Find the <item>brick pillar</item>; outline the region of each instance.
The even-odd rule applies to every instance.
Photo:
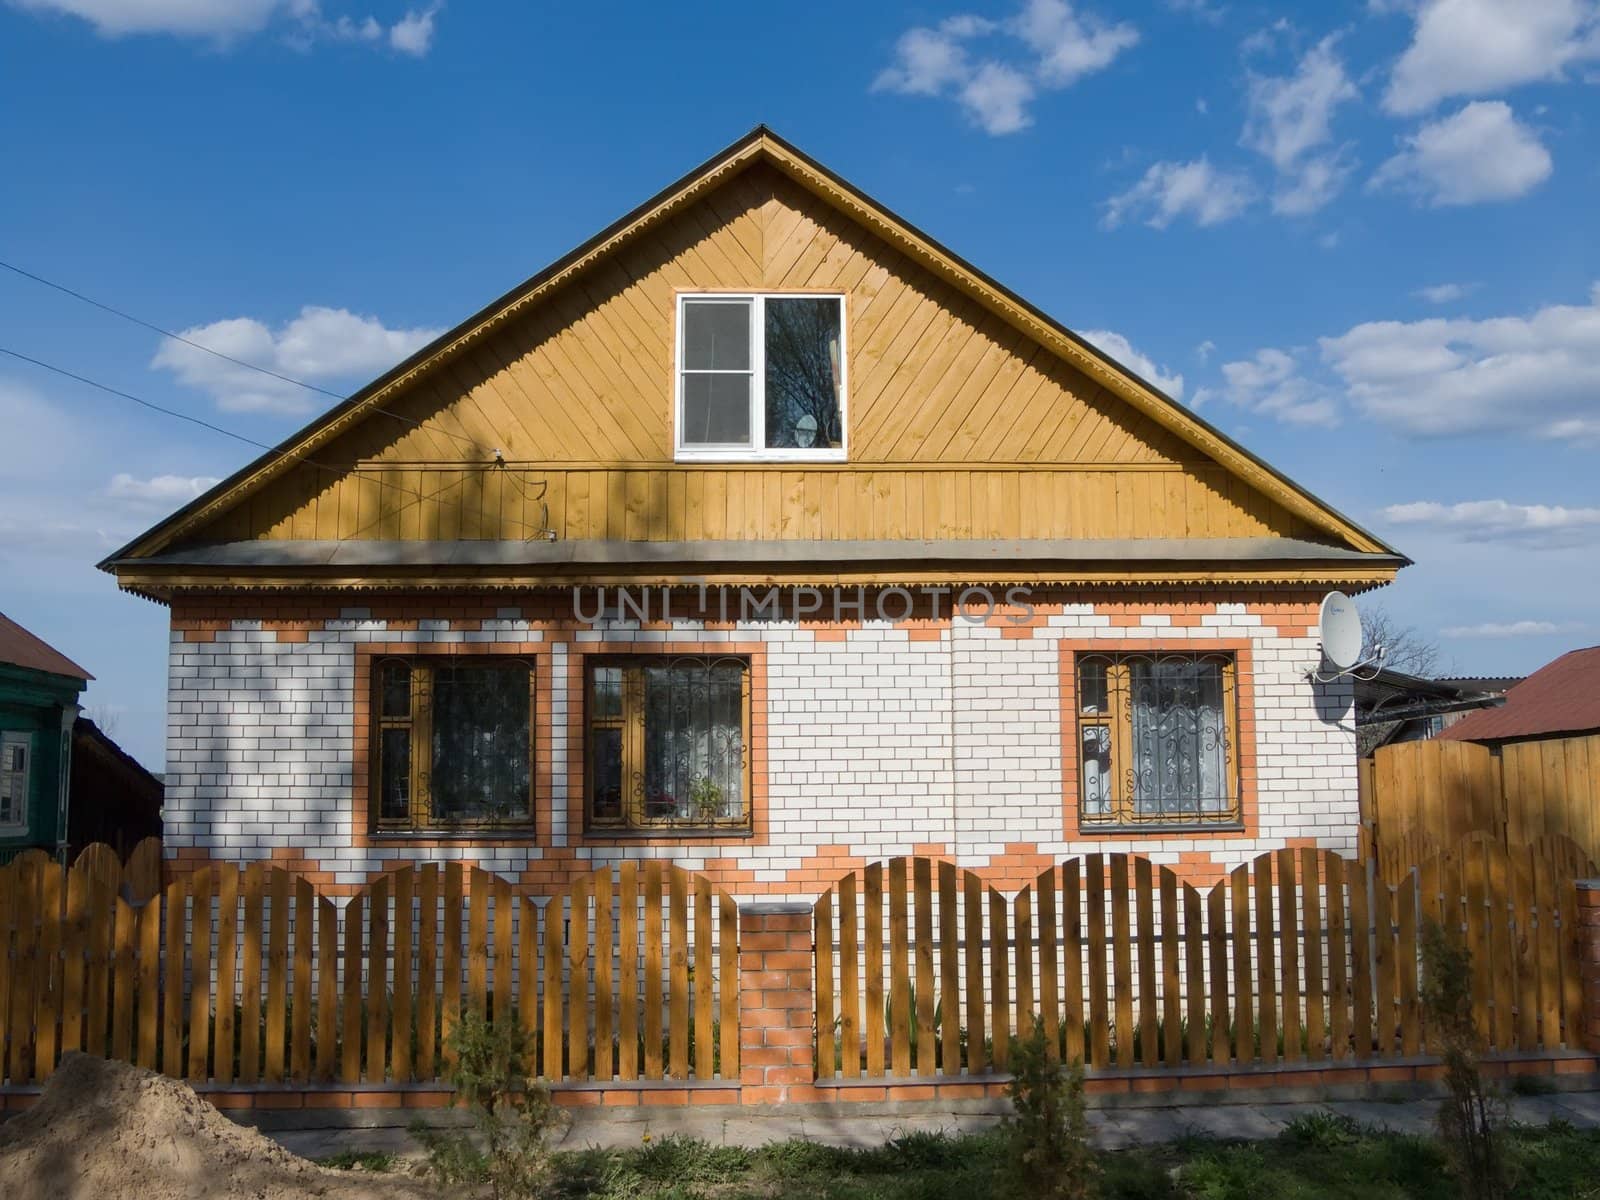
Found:
[[[814,1019],[813,966],[813,906],[808,903],[762,903],[742,905],[739,912],[740,988],[740,1066],[741,1104],[765,1104],[816,1099],[812,1040]]]
[[[1583,997],[1583,1022],[1579,1040],[1582,1046],[1589,1051],[1600,1053],[1600,879],[1577,880],[1577,912],[1579,948],[1579,968]]]

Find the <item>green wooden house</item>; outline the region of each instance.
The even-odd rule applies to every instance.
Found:
[[[91,677],[87,671],[0,612],[0,862],[28,847],[40,847],[53,853],[66,848],[74,728],[79,715],[79,700]]]

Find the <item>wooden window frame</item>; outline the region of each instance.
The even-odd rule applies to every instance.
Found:
[[[1070,660],[1073,703],[1071,724],[1078,766],[1074,806],[1079,830],[1100,834],[1214,832],[1239,832],[1247,827],[1240,713],[1239,654],[1229,649],[1095,649],[1077,651]],[[1225,812],[1179,817],[1137,815],[1138,798],[1130,782],[1127,765],[1131,756],[1132,731],[1130,661],[1138,659],[1218,660],[1222,667],[1224,761],[1229,807]],[[1105,728],[1109,743],[1111,794],[1109,816],[1088,813],[1086,793],[1088,774],[1084,764],[1084,732],[1094,728]],[[1097,660],[1106,662],[1105,711],[1091,711],[1086,704],[1083,685],[1084,665]]]
[[[673,378],[673,419],[675,462],[848,462],[849,436],[848,403],[849,389],[847,295],[841,291],[789,291],[681,292],[676,295]],[[839,302],[839,408],[841,444],[838,448],[769,448],[765,446],[765,304],[768,299],[833,299]],[[748,302],[750,317],[750,444],[685,445],[683,434],[683,405],[685,305],[693,301],[721,301]]]
[[[617,838],[700,837],[748,836],[754,831],[754,776],[752,765],[754,667],[748,655],[686,652],[665,650],[655,653],[585,655],[581,674],[583,747],[583,815],[585,834]],[[670,665],[675,662],[738,664],[741,669],[741,756],[740,771],[744,802],[742,815],[702,822],[644,816],[644,704],[643,669],[649,665]],[[594,814],[594,732],[599,729],[622,729],[622,768],[623,816],[614,820],[598,820]],[[594,685],[596,669],[622,668],[621,713],[615,717],[595,716]]]
[[[17,748],[21,748],[23,766],[20,771],[22,788],[20,797],[16,797],[16,810],[11,819],[0,821],[0,833],[14,834],[28,830],[33,761],[33,738],[31,733],[18,731],[6,731],[0,734],[0,774],[10,775],[15,773],[8,763],[11,755]]]
[[[533,656],[386,653],[373,655],[369,665],[369,695],[371,738],[368,755],[370,820],[374,833],[386,834],[471,832],[531,834],[536,825],[537,761],[538,668]],[[439,667],[500,666],[524,665],[528,672],[529,705],[527,810],[515,820],[487,818],[437,819],[431,813],[431,783],[433,671]],[[408,815],[404,818],[383,817],[383,732],[400,727],[410,730],[411,742]],[[386,665],[403,662],[411,671],[410,710],[404,717],[385,714],[382,675]]]

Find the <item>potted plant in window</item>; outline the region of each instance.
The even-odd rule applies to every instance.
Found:
[[[691,784],[690,795],[692,809],[701,822],[712,823],[722,815],[723,789],[708,775],[695,776]]]

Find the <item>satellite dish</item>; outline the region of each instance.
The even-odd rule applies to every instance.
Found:
[[[1319,633],[1324,658],[1332,666],[1342,671],[1352,668],[1360,661],[1363,638],[1359,615],[1354,603],[1349,597],[1341,592],[1336,591],[1328,594],[1322,602],[1319,617]]]

